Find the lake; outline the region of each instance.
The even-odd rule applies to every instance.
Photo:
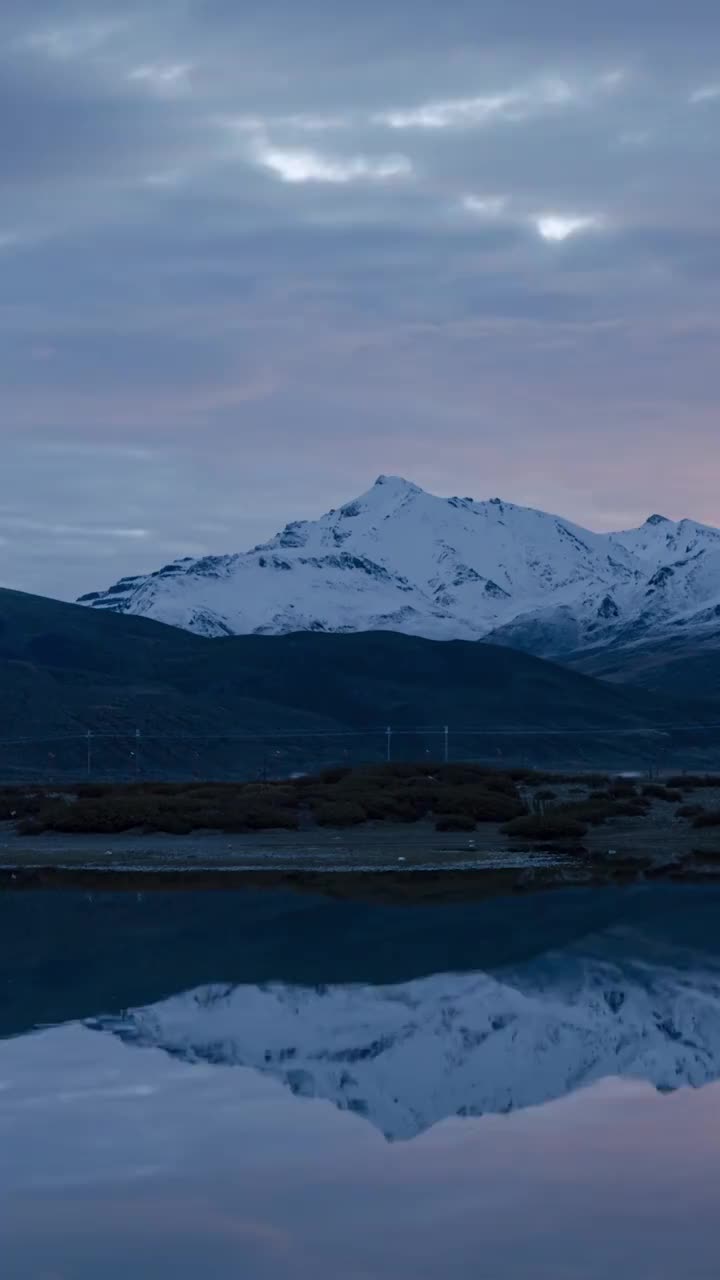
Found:
[[[280,892],[6,893],[0,895],[0,1231],[3,1280],[190,1280],[287,1280],[536,1279],[716,1280],[720,1270],[717,1206],[720,1142],[720,891],[704,886],[554,892],[451,906],[391,906]]]

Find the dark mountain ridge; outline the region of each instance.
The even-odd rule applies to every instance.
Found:
[[[334,634],[323,633],[205,638],[141,617],[88,610],[74,605],[7,590],[0,592],[0,690],[5,738],[43,739],[140,733],[167,742],[154,758],[172,768],[173,742],[189,736],[272,735],[374,735],[354,748],[361,757],[383,750],[385,725],[398,732],[423,726],[436,735],[448,723],[454,732],[590,734],[576,742],[578,759],[592,759],[592,729],[614,734],[647,733],[679,719],[700,724],[711,709],[690,707],[653,692],[609,683],[508,648],[466,641],[435,641],[389,632]],[[439,750],[436,737],[410,739],[395,748],[406,756]],[[567,744],[548,737],[541,748],[552,759],[568,756]],[[202,768],[219,767],[220,757],[205,750]],[[491,746],[482,739],[475,745],[480,754]],[[235,748],[235,767],[243,765]]]

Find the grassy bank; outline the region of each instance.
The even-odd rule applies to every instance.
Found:
[[[580,841],[594,828],[625,819],[637,827],[660,817],[697,830],[720,825],[719,778],[685,775],[648,785],[602,776],[543,774],[527,770],[497,771],[480,765],[423,763],[337,768],[283,782],[84,784],[62,792],[41,788],[0,789],[0,820],[13,822],[18,834],[30,837],[48,833],[113,835],[126,832],[161,833],[180,836],[199,831],[238,833],[359,829],[372,824],[386,826],[431,823],[438,832],[472,832],[490,823],[500,830],[508,845],[539,841]]]

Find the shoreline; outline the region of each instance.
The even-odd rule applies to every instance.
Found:
[[[691,777],[683,790],[609,783],[605,791],[588,792],[588,785],[558,777],[548,793],[546,780],[518,785],[507,779],[511,794],[456,781],[446,783],[446,802],[479,807],[482,816],[467,829],[440,830],[434,814],[409,820],[397,816],[418,791],[442,785],[424,776],[407,780],[375,774],[375,792],[361,792],[366,803],[395,816],[337,825],[317,821],[301,787],[295,799],[306,801],[293,811],[294,826],[277,824],[254,830],[199,826],[176,834],[152,826],[164,804],[166,819],[222,816],[222,803],[238,798],[228,791],[198,804],[188,801],[187,792],[118,791],[107,797],[79,796],[80,830],[23,825],[7,819],[0,823],[0,892],[63,889],[87,891],[218,890],[282,888],[347,897],[388,897],[400,901],[444,901],[538,892],[546,889],[640,884],[645,882],[710,883],[720,881],[720,817],[720,778],[704,779],[694,791]],[[585,820],[564,823],[578,832],[540,836],[539,830],[513,835],[498,812],[523,804],[528,815],[549,795],[553,798],[550,815],[579,812]],[[127,819],[127,806],[138,822],[127,829],[111,829],[114,818]],[[346,784],[318,781],[320,796]],[[344,801],[334,806],[344,819],[357,802]],[[107,822],[113,833],[92,832],[92,821]],[[365,774],[350,775],[350,782],[369,786]],[[696,825],[688,819],[700,812],[712,820]]]
[[[520,862],[514,854],[504,863],[443,866],[389,867],[365,868],[347,864],[343,867],[311,868],[225,865],[185,866],[143,862],[99,865],[86,862],[0,865],[0,893],[21,893],[42,891],[109,892],[180,892],[282,890],[360,901],[420,903],[460,902],[499,896],[524,895],[559,889],[620,887],[656,883],[693,884],[720,884],[720,853],[713,858],[695,852],[686,858],[649,861],[644,858],[615,858],[597,861],[581,856],[529,856]]]

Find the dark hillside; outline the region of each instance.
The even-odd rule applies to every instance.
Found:
[[[635,732],[645,758],[654,726],[689,716],[685,706],[644,690],[612,684],[507,648],[468,642],[437,642],[385,632],[344,635],[300,633],[280,637],[248,636],[209,640],[145,619],[101,612],[12,591],[0,591],[0,703],[3,715],[3,771],[16,776],[29,767],[79,773],[86,761],[81,738],[90,729],[98,738],[93,758],[96,769],[161,773],[178,768],[209,773],[258,767],[258,750],[221,742],[222,737],[294,735],[278,749],[278,769],[329,760],[341,752],[324,734],[360,734],[342,747],[357,758],[373,758],[384,750],[384,727],[389,724],[396,732],[421,726],[433,732],[432,740],[395,738],[395,750],[405,755],[438,753],[437,734],[445,723],[451,725],[456,753],[516,754],[522,749],[512,730],[556,736],[531,738],[533,759],[549,763],[612,761],[624,750],[622,737],[600,739],[585,731],[605,730],[611,735]],[[138,729],[144,738],[143,761],[130,763],[129,740]],[[505,737],[459,740],[463,729],[491,734],[503,730]],[[197,751],[189,749],[187,738],[203,739]],[[12,742],[20,738],[31,740],[19,751]],[[556,735],[568,731],[580,736],[564,740]],[[313,744],[301,735],[318,735]]]

